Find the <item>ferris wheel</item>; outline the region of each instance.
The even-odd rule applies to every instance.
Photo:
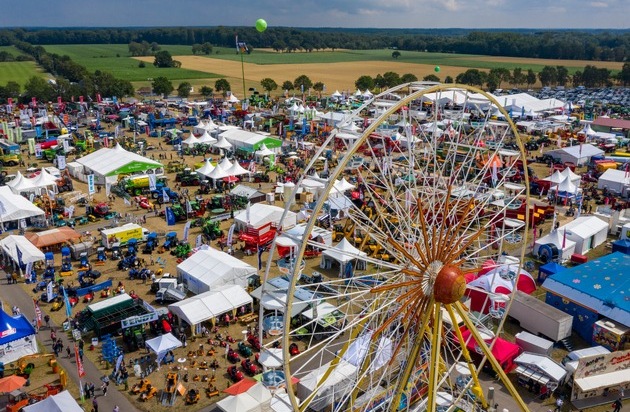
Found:
[[[287,199],[285,215],[302,207],[301,213],[310,216],[302,229],[286,231],[276,238],[263,281],[259,322],[267,337],[263,350],[267,355],[275,350],[276,366],[265,367],[266,373],[280,377],[278,384],[286,388],[285,400],[294,410],[371,411],[434,411],[443,407],[473,410],[474,404],[488,406],[479,377],[483,364],[493,368],[522,409],[526,409],[492,352],[516,288],[480,290],[484,300],[476,311],[465,303],[472,287],[466,283],[483,272],[494,271],[507,286],[517,285],[527,241],[526,236],[529,214],[519,215],[518,205],[527,205],[529,192],[525,154],[516,128],[494,97],[468,86],[410,82],[369,98],[357,109],[348,113],[321,142],[304,174]],[[312,192],[315,202],[307,206],[294,203],[298,190]],[[498,109],[506,121],[492,120]]]

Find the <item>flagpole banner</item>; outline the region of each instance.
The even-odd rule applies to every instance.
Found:
[[[170,202],[170,198],[167,193],[165,188],[164,187],[162,191],[163,203],[168,203]]]
[[[191,221],[187,221],[184,227],[183,236],[183,241],[186,242],[187,242],[191,225],[192,222]]]
[[[176,224],[176,219],[173,211],[172,208],[168,207],[165,208],[165,213],[166,221],[168,226],[172,226]]]
[[[95,188],[94,179],[94,175],[92,174],[87,176],[88,193],[90,194],[94,194],[96,192]]]
[[[149,184],[149,189],[152,190],[152,191],[157,189],[156,183],[157,185],[157,183],[155,174],[148,174]]]
[[[77,366],[77,371],[80,378],[85,376],[85,372],[83,364],[80,356],[79,355],[79,349],[77,345],[75,343],[74,347],[75,353],[75,362]],[[79,385],[81,389],[82,392],[82,385]]]
[[[58,155],[57,158],[57,168],[60,170],[64,170],[66,167],[66,157],[63,155]]]
[[[40,328],[42,325],[42,313],[38,303],[37,300],[33,299],[34,307],[35,312],[36,316],[37,327]]]
[[[69,319],[72,315],[72,310],[68,297],[67,293],[65,288],[62,288],[63,292],[64,300],[64,305],[66,308],[66,314]]]
[[[35,138],[29,138],[27,141],[28,146],[29,154],[34,155],[35,153],[35,144],[36,146]]]
[[[54,296],[54,292],[53,290],[54,286],[54,282],[50,281],[47,285],[46,294],[47,292],[47,301],[49,302],[53,300]]]
[[[201,234],[197,236],[195,246],[197,248],[201,246],[202,244],[202,236]]]
[[[35,157],[37,158],[41,158],[42,156],[42,149],[41,144],[35,144],[34,151]]]

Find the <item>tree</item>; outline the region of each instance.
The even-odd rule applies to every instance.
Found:
[[[374,79],[374,84],[376,88],[378,88],[379,91],[388,86],[385,79],[383,75],[379,74],[377,74],[377,75]]]
[[[434,74],[430,74],[423,77],[423,81],[437,82],[441,82],[440,81],[439,77]]]
[[[536,74],[532,69],[528,69],[526,76],[526,81],[528,88],[529,88],[536,83],[537,78]]]
[[[202,86],[200,89],[200,91],[201,95],[205,98],[212,96],[213,92],[213,88],[212,88],[208,86]]]
[[[400,79],[401,81],[401,83],[407,83],[414,82],[418,80],[417,76],[411,73],[405,73],[407,74],[403,74]]]
[[[197,43],[196,43],[192,45],[192,54],[195,55],[202,52],[201,47],[202,47],[201,44]]]
[[[144,68],[146,67],[146,63],[144,61],[140,61],[138,65],[139,68]]]
[[[201,50],[204,54],[208,55],[212,53],[213,49],[213,48],[212,44],[208,42],[204,42],[201,46]]]
[[[522,68],[518,67],[513,69],[512,76],[511,75],[510,81],[513,86],[518,86],[522,84],[526,81],[526,77],[523,73]]]
[[[32,97],[36,97],[39,101],[47,101],[51,100],[54,92],[51,85],[44,78],[33,76],[28,80],[24,86],[23,101],[26,102],[30,101]]]
[[[452,76],[446,76],[444,82],[445,83],[450,84],[454,83],[454,80]]]
[[[173,67],[173,60],[171,54],[166,50],[161,50],[163,51],[158,51],[155,55],[155,57],[153,65],[159,68],[164,68]]]
[[[557,79],[557,71],[555,67],[551,66],[544,66],[542,70],[538,75],[538,77],[540,81],[543,86],[548,86],[553,84],[556,83]]]
[[[2,87],[2,89],[0,93],[0,98],[5,98],[3,99],[11,98],[15,98],[19,96],[21,91],[21,85],[14,81],[8,81],[4,87]]]
[[[150,48],[151,52],[155,53],[159,51],[161,48],[159,44],[155,42],[153,42],[150,44]]]
[[[219,79],[215,82],[215,90],[218,92],[222,92],[224,96],[225,95],[227,91],[231,91],[231,85],[226,79],[223,78]]]
[[[458,83],[476,86],[482,86],[486,82],[487,74],[476,69],[469,69],[465,72],[459,74],[456,78],[456,83]]]
[[[564,86],[568,83],[569,77],[569,73],[567,68],[563,66],[556,66],[556,80],[558,85]]]
[[[192,87],[191,83],[187,82],[184,82],[180,83],[177,89],[178,95],[178,97],[186,98],[190,96]]]
[[[511,74],[509,70],[505,68],[494,68],[489,71],[489,76],[494,76],[497,82],[497,83],[496,87],[491,87],[489,84],[488,87],[492,90],[494,90],[498,88],[501,88],[503,80],[509,82],[511,78]]]
[[[272,79],[270,78],[262,78],[260,82],[263,89],[269,93],[272,91],[277,89],[278,87],[277,83]]]
[[[325,87],[324,83],[322,82],[315,82],[313,86],[313,88],[316,92],[317,90],[318,96],[322,97],[321,96],[321,92],[322,93]]]
[[[174,87],[170,81],[165,77],[161,76],[154,79],[152,83],[152,89],[154,93],[158,95],[163,95],[165,99],[174,89]]]
[[[397,59],[401,56],[401,53],[397,50],[393,52],[392,53],[392,58]]]
[[[305,75],[300,75],[295,79],[293,84],[294,84],[295,89],[301,90],[301,92],[303,92],[307,91],[311,88],[313,84],[309,77]]]
[[[357,89],[364,90],[368,90],[373,89],[375,85],[374,80],[371,76],[367,75],[362,75],[364,76],[360,76],[355,82],[355,87],[356,85]]]
[[[496,73],[492,73],[492,72],[487,75],[486,84],[487,88],[492,91],[498,89],[501,83],[500,77],[501,76]]]
[[[383,74],[383,78],[385,82],[386,87],[390,88],[398,85],[401,84],[401,80],[400,76],[396,73],[391,71]]]
[[[283,90],[293,90],[294,88],[294,86],[292,82],[288,80],[287,80],[283,82],[282,87]]]
[[[617,80],[624,86],[626,86],[630,85],[630,62],[626,62],[623,66],[621,71],[619,72],[617,76]]]

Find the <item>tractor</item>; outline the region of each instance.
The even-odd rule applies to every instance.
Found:
[[[223,236],[223,232],[220,228],[220,223],[217,221],[211,219],[207,219],[204,223],[202,227],[202,232],[206,238],[212,241]]]

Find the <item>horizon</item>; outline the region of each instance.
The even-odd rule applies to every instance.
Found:
[[[353,27],[331,26],[275,26],[272,28],[281,29],[320,30],[398,30],[439,31],[458,30],[491,31],[574,31],[582,32],[595,31],[603,31],[630,32],[630,27],[626,28],[613,28],[595,27],[589,28],[567,27],[551,27],[547,28],[533,27],[438,27],[431,28],[399,27]],[[22,26],[0,27],[0,29],[10,30],[21,29],[30,29],[34,30],[45,29],[55,29],[90,30],[113,29],[141,29],[164,28],[196,28],[194,29],[223,27],[232,28],[250,28],[250,26],[242,25],[137,25],[133,26]]]
[[[262,17],[272,27],[384,29],[408,28],[422,29],[430,26],[429,30],[459,27],[467,29],[512,29],[516,26],[547,30],[571,29],[596,30],[629,30],[630,1],[624,0],[557,0],[553,2],[534,0],[527,2],[512,0],[480,0],[476,3],[462,0],[446,0],[442,2],[423,0],[391,0],[384,2],[373,0],[325,0],[296,2],[292,0],[260,0],[254,4],[245,0],[233,0],[216,7],[201,0],[182,0],[175,2],[148,0],[127,1],[123,0],[111,0],[105,3],[98,0],[65,0],[51,7],[50,3],[44,0],[33,0],[20,4],[19,13],[5,13],[0,16],[0,28],[61,28],[84,27],[89,28],[152,27],[253,27],[256,20]]]

